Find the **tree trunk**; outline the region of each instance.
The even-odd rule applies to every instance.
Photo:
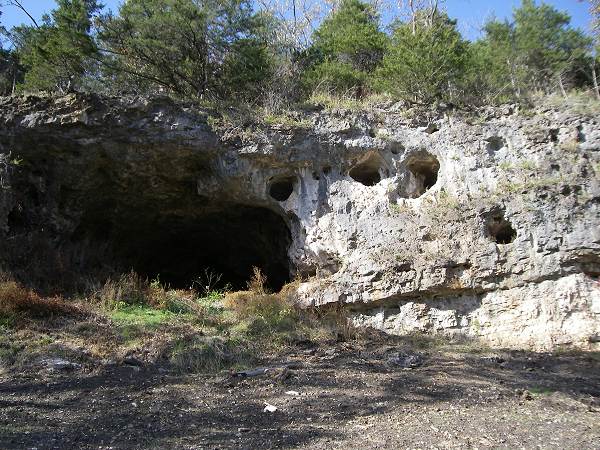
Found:
[[[567,98],[567,94],[565,90],[562,78],[562,74],[560,74],[559,73],[558,78],[560,89],[562,94],[565,99]]]
[[[521,97],[520,89],[517,82],[516,78],[514,74],[514,67],[510,59],[507,59],[507,64],[509,69],[510,75],[511,84],[513,89],[513,91],[516,95],[518,99]]]
[[[409,5],[411,12],[412,32],[413,35],[417,34],[416,33],[416,13],[414,4],[414,0],[409,0]]]
[[[429,26],[432,27],[434,26],[435,18],[436,17],[439,5],[438,4],[439,0],[433,0],[433,4],[430,8]]]
[[[598,83],[597,75],[596,73],[595,62],[592,62],[591,68],[592,70],[592,77],[594,89],[596,96],[596,97],[600,102],[600,91]]]

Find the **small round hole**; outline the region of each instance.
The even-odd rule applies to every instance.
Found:
[[[296,179],[289,177],[288,178],[280,179],[274,181],[270,184],[269,191],[269,195],[274,199],[280,202],[288,200],[294,190],[294,184]]]

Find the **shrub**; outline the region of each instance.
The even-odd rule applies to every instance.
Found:
[[[265,319],[269,323],[275,324],[281,317],[290,315],[294,309],[293,305],[282,295],[269,293],[266,287],[267,279],[259,268],[254,267],[252,277],[248,283],[248,290],[225,294],[223,303],[226,308],[234,312],[235,316],[241,320],[252,319],[258,317]]]
[[[262,295],[267,293],[266,286],[267,281],[267,277],[262,273],[261,269],[257,267],[253,267],[253,276],[247,284],[249,291]]]
[[[241,291],[228,294],[225,296],[224,303],[225,308],[231,310],[239,320],[251,319],[257,317],[261,317],[270,322],[277,322],[281,317],[291,315],[294,308],[282,299],[279,295],[275,294],[257,293],[253,291]]]
[[[205,298],[199,298],[196,292],[192,289],[169,289],[162,284],[159,278],[149,281],[131,270],[129,273],[123,274],[116,280],[108,280],[92,297],[104,308],[110,310],[117,310],[126,309],[133,306],[141,306],[166,311],[177,314],[194,314],[204,316],[207,312],[207,302],[214,303],[215,298],[221,298],[221,291],[210,291]]]

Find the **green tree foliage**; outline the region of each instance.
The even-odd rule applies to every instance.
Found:
[[[376,0],[326,0],[335,7],[314,32],[309,47],[298,44],[298,25],[295,13],[290,33],[291,12],[277,7],[277,0],[264,1],[262,13],[254,11],[258,3],[253,0],[125,0],[116,15],[100,15],[100,0],[56,0],[57,7],[39,23],[27,11],[20,0],[0,1],[20,9],[31,19],[32,25],[23,25],[7,31],[0,25],[0,93],[13,93],[15,89],[56,91],[83,90],[108,93],[165,94],[181,98],[245,101],[275,112],[316,91],[361,98],[373,89],[412,102],[495,103],[525,99],[535,92],[565,92],[573,88],[592,89],[600,101],[598,52],[592,48],[593,40],[570,26],[570,16],[538,0],[522,0],[510,21],[493,20],[486,24],[483,38],[473,44],[463,39],[455,22],[443,12],[442,1],[405,1],[410,14],[407,20],[394,22],[387,33],[381,32]],[[590,7],[597,24],[600,17],[600,0],[590,0]],[[309,29],[321,19],[320,13],[313,11],[306,16]],[[600,34],[596,33],[596,44],[600,47]]]
[[[429,102],[437,100],[458,101],[464,84],[463,80],[469,56],[468,42],[464,41],[456,28],[456,21],[451,20],[446,16],[437,16],[432,22],[426,23],[424,13],[419,23],[398,23],[394,26],[391,40],[381,66],[376,73],[375,84],[379,90],[390,93],[403,99],[421,102]]]
[[[23,82],[23,69],[20,65],[17,55],[11,48],[4,48],[5,42],[10,42],[10,35],[0,21],[0,95],[7,95],[11,94],[15,91],[17,84]],[[0,9],[0,19],[2,15],[2,10]],[[0,3],[0,8],[3,7]]]
[[[467,74],[472,92],[484,102],[502,102],[512,100],[515,95],[520,95],[521,89],[520,77],[518,71],[515,48],[513,42],[514,36],[513,25],[508,21],[501,21],[492,20],[486,24],[484,28],[485,38],[472,44],[471,51],[470,67]]]
[[[118,16],[107,17],[102,21],[100,37],[108,55],[105,64],[120,90],[131,88],[144,92],[165,92],[183,97],[216,99],[228,95],[243,95],[249,97],[257,94],[261,82],[269,78],[271,69],[271,56],[268,44],[261,34],[265,18],[261,15],[254,14],[249,0],[129,0],[122,5]]]
[[[58,7],[49,15],[45,15],[41,26],[22,26],[12,31],[17,43],[17,53],[26,70],[25,79],[23,90],[56,90],[60,92],[65,92],[79,87],[93,61],[98,58],[99,54],[95,43],[90,33],[92,25],[92,18],[102,7],[94,0],[57,0]]]
[[[513,22],[502,22],[492,21],[485,26],[485,38],[476,44],[478,69],[485,77],[489,92],[508,93],[517,97],[536,91],[551,92],[576,86],[584,82],[586,72],[588,67],[591,41],[581,32],[570,27],[570,18],[568,14],[560,12],[551,6],[544,3],[537,4],[532,0],[522,0],[521,6],[514,11]]]
[[[24,76],[23,68],[20,64],[16,52],[6,49],[0,48],[0,95],[11,95],[16,89],[17,85],[23,82]]]
[[[306,77],[307,86],[311,89],[329,90],[338,93],[352,93],[360,96],[368,83],[369,74],[373,72],[383,57],[386,39],[385,34],[379,30],[379,18],[373,7],[358,0],[342,0],[336,10],[324,20],[314,35],[313,46],[309,49],[308,56],[311,61]]]
[[[600,41],[600,0],[591,0],[591,4],[590,11],[592,15],[593,19],[593,23],[597,41]]]

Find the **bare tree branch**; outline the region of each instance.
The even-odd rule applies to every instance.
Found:
[[[29,18],[35,26],[36,28],[40,28],[40,27],[38,23],[35,19],[26,9],[22,4],[20,0],[9,0],[7,4],[15,7],[19,9],[29,17]]]

